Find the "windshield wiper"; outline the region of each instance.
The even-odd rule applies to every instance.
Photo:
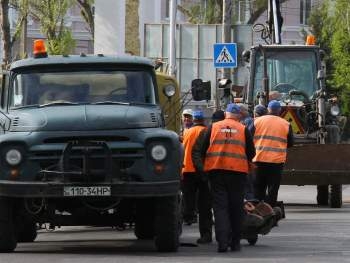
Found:
[[[37,108],[41,106],[38,104],[33,104],[32,105],[28,105],[18,106],[12,107],[10,108],[14,110],[18,109],[31,108]]]
[[[54,101],[49,103],[43,104],[41,104],[40,107],[54,106],[61,105],[79,105],[79,103],[72,102],[66,101]]]
[[[91,104],[97,105],[101,105],[106,104],[106,105],[110,104],[121,105],[129,105],[131,104],[127,102],[123,102],[109,101],[101,101],[92,103]]]

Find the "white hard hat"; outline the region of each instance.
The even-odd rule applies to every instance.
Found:
[[[193,116],[193,112],[192,109],[184,109],[182,113],[182,115],[189,115]]]

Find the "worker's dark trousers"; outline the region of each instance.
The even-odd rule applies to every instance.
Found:
[[[280,186],[283,168],[284,164],[282,163],[272,163],[256,162],[256,173],[254,186],[255,198],[259,200],[263,200],[269,204],[273,207],[276,206],[278,195],[278,191]]]
[[[242,224],[244,216],[243,204],[244,198],[245,186],[247,178],[247,174],[243,173],[223,170],[214,170],[209,173],[210,182],[213,199],[213,205],[215,220],[215,229],[216,239],[220,246],[228,246],[236,244],[240,241],[242,229]]]
[[[199,229],[201,237],[212,236],[212,223],[213,225],[212,216],[212,212],[211,195],[208,180],[205,180],[195,173],[183,173],[182,187],[184,206],[184,219],[192,216],[196,211],[197,206],[199,217]]]

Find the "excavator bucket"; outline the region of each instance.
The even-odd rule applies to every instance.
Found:
[[[350,144],[306,144],[304,145],[297,145],[288,149],[287,161],[285,165],[284,172],[282,179],[282,184],[287,185],[300,185],[300,181],[305,185],[350,184],[350,164],[349,160],[350,152]]]

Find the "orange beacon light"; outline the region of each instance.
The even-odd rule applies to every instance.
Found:
[[[33,50],[34,58],[42,58],[47,57],[47,53],[45,43],[43,39],[37,39],[39,40],[35,40],[33,46]]]
[[[315,45],[316,41],[316,40],[315,36],[311,35],[308,35],[306,41],[306,45]]]

